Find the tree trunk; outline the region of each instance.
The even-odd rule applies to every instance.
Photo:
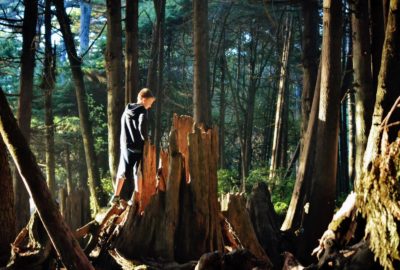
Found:
[[[258,240],[266,253],[276,268],[280,263],[280,246],[282,242],[278,222],[278,217],[274,209],[268,187],[265,182],[259,182],[254,186],[251,194],[247,202],[247,208]]]
[[[81,13],[80,20],[80,31],[79,35],[80,45],[80,55],[82,56],[88,50],[89,44],[90,23],[91,19],[91,9],[92,9],[90,0],[80,0],[80,9]]]
[[[287,92],[288,67],[290,50],[291,45],[292,25],[292,16],[286,18],[285,33],[284,40],[284,44],[282,52],[280,75],[279,85],[278,92],[278,96],[275,115],[274,134],[272,144],[272,152],[270,164],[270,179],[273,179],[277,176],[276,171],[284,164],[281,164],[281,156],[283,144],[285,115],[285,106],[288,107]]]
[[[380,69],[382,52],[383,44],[385,36],[385,26],[383,16],[384,18],[383,11],[383,5],[381,0],[369,0],[369,8],[371,19],[371,50],[372,58],[371,56],[372,64],[372,82],[373,84],[372,89],[377,89],[379,71]]]
[[[0,267],[5,266],[10,256],[10,244],[15,237],[16,233],[15,227],[16,223],[16,215],[14,205],[14,198],[12,182],[12,177],[8,161],[7,151],[2,138],[0,137],[0,203]]]
[[[257,52],[259,39],[258,38],[256,26],[252,25],[250,32],[250,38],[251,40],[249,45],[250,47],[249,55],[250,59],[249,64],[250,73],[249,76],[249,80],[248,93],[246,103],[246,109],[243,121],[243,144],[241,148],[242,161],[241,162],[241,171],[242,183],[241,190],[244,191],[246,190],[246,185],[245,180],[249,175],[252,156],[252,145],[253,125],[256,93],[257,89],[256,84],[256,77],[255,73],[256,67]]]
[[[281,227],[281,231],[295,231],[303,226],[304,211],[304,207],[309,197],[311,186],[311,181],[310,181],[314,167],[316,131],[318,126],[318,118],[320,94],[321,70],[321,63],[320,65],[315,86],[313,101],[312,105],[306,134],[302,154],[300,157],[299,167],[297,172],[297,176],[290,203],[285,219]]]
[[[135,102],[139,89],[139,48],[138,43],[139,43],[138,12],[138,1],[126,1],[125,30],[125,40],[126,38],[125,47],[125,104]]]
[[[64,160],[65,164],[66,176],[66,180],[67,194],[70,194],[72,190],[72,175],[70,157],[70,149],[68,144],[66,144],[65,147]]]
[[[337,158],[338,150],[338,130],[339,118],[341,67],[341,40],[342,28],[337,26],[342,24],[342,5],[340,1],[333,0],[324,0],[323,5],[323,35],[321,59],[322,60],[321,73],[321,91],[319,105],[318,123],[314,169],[312,176],[312,180],[311,193],[309,203],[309,211],[304,220],[304,233],[301,237],[303,240],[299,247],[299,255],[304,258],[308,258],[313,247],[317,244],[317,240],[322,234],[331,219],[333,214],[336,191]]]
[[[55,202],[52,197],[40,169],[37,164],[34,156],[30,149],[13,116],[4,94],[0,91],[0,132],[7,147],[13,158],[17,168],[24,182],[26,188],[29,192],[38,210],[39,215],[52,242],[54,247],[65,266],[69,269],[94,269],[91,265],[88,259],[79,246],[72,233],[62,217]]]
[[[352,17],[352,39],[353,48],[352,53],[354,76],[354,81],[353,85],[355,93],[355,106],[356,144],[355,176],[357,180],[361,174],[363,158],[371,125],[374,97],[374,91],[372,87],[371,62],[370,34],[369,29],[369,18],[368,5],[367,1],[357,0],[351,3]]]
[[[318,4],[318,0],[306,0],[301,2],[302,4],[302,15],[304,27],[302,37],[302,47],[303,51],[302,55],[303,73],[303,86],[301,100],[301,113],[302,117],[301,130],[301,139],[302,143],[301,147],[300,156],[302,156],[302,153],[305,142],[305,137],[307,130],[312,104],[312,99],[314,95],[315,84],[317,79],[318,67],[318,60],[319,54],[318,50],[319,38],[319,32],[318,27],[319,23]]]
[[[54,139],[54,127],[52,107],[52,94],[54,89],[55,81],[55,58],[53,55],[51,40],[51,0],[46,0],[45,5],[45,53],[44,68],[41,87],[44,93],[45,120],[45,124],[46,146],[46,178],[48,185],[50,191],[53,197],[56,195],[55,170],[55,162]]]
[[[347,100],[348,124],[348,152],[349,156],[348,159],[349,165],[348,163],[349,169],[349,178],[351,190],[353,188],[355,177],[355,158],[356,154],[355,133],[355,100],[354,93],[355,92],[351,91],[347,94]]]
[[[219,114],[219,124],[218,122],[219,130],[219,157],[218,168],[220,169],[224,169],[225,167],[225,118],[226,104],[225,81],[225,64],[226,66],[225,50],[223,50],[220,56],[220,69],[221,73],[220,86],[220,91]]]
[[[392,0],[390,3],[390,7],[388,17],[388,22],[386,28],[385,39],[383,47],[382,56],[378,81],[378,85],[372,121],[372,125],[369,133],[367,147],[365,151],[364,158],[363,168],[367,169],[378,154],[381,140],[379,135],[381,131],[381,124],[385,116],[398,96],[400,83],[400,79],[398,75],[400,72],[400,29],[399,2],[398,0]],[[360,177],[359,185],[362,182]]]
[[[27,0],[24,0],[24,4],[25,8],[24,13],[24,17],[22,29],[22,49],[20,69],[20,79],[18,107],[17,117],[19,126],[28,143],[30,140],[30,127],[32,114],[33,84],[33,80],[35,64],[35,58],[36,44],[35,40],[36,32],[36,27],[38,15],[38,1],[36,0],[31,1]],[[17,230],[20,230],[28,222],[30,214],[29,205],[29,196],[19,176],[17,176],[14,183],[15,205],[17,216]]]
[[[193,122],[191,118],[174,116],[174,125],[170,134],[169,161],[161,163],[164,165],[169,164],[168,168],[163,167],[157,176],[165,180],[166,184],[165,190],[159,183],[156,193],[154,159],[145,159],[143,163],[143,170],[150,173],[143,173],[144,181],[148,184],[139,186],[140,200],[139,204],[140,210],[135,206],[131,207],[127,215],[126,222],[122,224],[122,230],[115,240],[115,245],[117,252],[126,258],[130,259],[134,258],[161,257],[168,261],[186,261],[199,258],[203,253],[216,250],[222,251],[222,238],[217,201],[217,186],[216,169],[218,146],[216,130],[210,129],[206,132],[196,127],[193,133]],[[145,157],[155,156],[155,148],[147,145],[148,152]],[[190,177],[190,182],[185,180]],[[150,196],[142,196],[146,193]]]
[[[159,17],[160,23],[158,35],[159,34],[158,42],[159,40],[158,49],[158,76],[157,83],[158,81],[156,92],[156,98],[157,102],[155,104],[155,119],[154,140],[156,148],[156,157],[157,165],[159,158],[160,154],[162,130],[162,106],[164,94],[163,78],[164,72],[164,43],[165,13],[165,9],[166,1],[162,0],[160,4],[160,13]]]
[[[76,93],[80,122],[80,127],[82,135],[88,176],[88,182],[93,208],[93,212],[97,213],[101,205],[106,204],[106,199],[100,183],[100,178],[97,164],[97,160],[94,146],[94,142],[91,123],[89,118],[89,114],[84,81],[81,66],[82,65],[81,58],[77,56],[69,21],[64,6],[64,0],[55,0],[54,3],[56,7],[56,15],[59,22],[62,34],[64,39],[68,54],[68,58],[70,63]]]
[[[206,128],[211,127],[212,121],[211,116],[211,112],[209,82],[208,52],[208,1],[194,0],[193,5],[194,14],[193,15],[193,30],[194,36],[193,41],[194,45],[193,88],[193,109],[194,121],[199,124],[204,124]]]
[[[117,169],[119,160],[119,148],[120,132],[121,128],[120,123],[120,119],[124,108],[123,71],[122,46],[121,8],[121,0],[115,1],[109,0],[107,3],[107,38],[105,58],[106,60],[107,86],[107,106],[108,128],[108,143],[109,165],[112,180],[116,178]]]

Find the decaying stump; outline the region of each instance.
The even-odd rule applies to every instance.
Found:
[[[41,221],[38,214],[34,212],[27,226],[21,231],[12,245],[12,253],[7,265],[7,269],[27,269],[34,270],[51,269],[50,265],[54,265],[55,261],[50,255],[52,251],[52,247],[50,241]]]
[[[281,265],[280,247],[282,239],[280,239],[280,231],[278,223],[278,218],[273,206],[267,184],[264,182],[259,182],[254,186],[247,203],[247,208],[258,240],[272,262],[276,266]]]
[[[210,129],[206,131],[194,124],[192,119],[186,116],[180,117],[175,115],[169,141],[169,150],[160,152],[161,167],[156,171],[153,155],[155,149],[149,145],[145,146],[146,154],[143,164],[143,180],[135,199],[136,203],[129,205],[123,213],[113,218],[109,218],[110,223],[104,227],[103,232],[99,234],[100,241],[90,254],[96,265],[103,266],[99,262],[110,256],[125,269],[131,268],[135,261],[147,262],[151,265],[158,265],[153,261],[162,262],[162,269],[193,269],[194,265],[191,261],[197,260],[204,254],[210,252],[216,252],[220,254],[227,250],[234,250],[229,256],[221,255],[227,260],[231,258],[238,259],[248,257],[247,263],[268,266],[260,269],[270,269],[270,261],[260,245],[256,246],[254,242],[258,243],[253,230],[253,238],[249,238],[247,234],[242,233],[243,238],[249,239],[243,244],[227,218],[222,215],[217,198],[217,187],[218,133],[216,129]],[[234,252],[240,248],[249,248],[246,252]],[[242,203],[240,211],[247,211]],[[251,223],[250,218],[247,213],[246,222]],[[147,177],[154,178],[147,182]],[[255,254],[250,256],[250,252]]]
[[[245,204],[245,198],[239,194],[228,194],[228,208],[223,213],[227,219],[232,225],[239,238],[242,245],[258,258],[267,262],[271,268],[272,264],[269,258],[260,244],[257,238],[256,232],[254,230],[253,224],[251,223],[251,219]]]
[[[116,252],[121,256],[128,258],[161,258],[166,261],[173,261],[184,262],[199,258],[203,253],[218,250],[222,251],[223,247],[217,200],[216,157],[218,146],[216,130],[210,130],[206,132],[194,126],[194,132],[187,134],[188,130],[193,130],[193,120],[188,117],[179,117],[175,116],[173,128],[170,135],[169,160],[161,163],[169,165],[168,172],[163,168],[159,170],[158,178],[165,182],[165,191],[163,191],[164,184],[160,184],[156,194],[156,172],[152,158],[149,170],[147,161],[143,162],[143,183],[147,184],[142,186],[140,201],[146,200],[144,194],[148,193],[144,189],[149,188],[153,194],[143,208],[144,212],[138,210],[136,206],[130,207],[126,222],[121,228],[121,232],[116,238],[114,245]],[[146,174],[155,179],[148,183],[145,175],[148,170],[153,171],[153,174]],[[190,177],[185,173],[189,171]],[[161,157],[166,156],[162,152]]]

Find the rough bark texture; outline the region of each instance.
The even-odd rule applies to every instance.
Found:
[[[193,17],[193,40],[194,44],[193,89],[193,110],[194,120],[196,123],[203,124],[207,127],[211,127],[211,113],[209,81],[208,47],[208,1],[198,0],[193,0],[193,7],[194,12]]]
[[[126,1],[126,5],[125,36],[126,40],[125,45],[125,104],[135,102],[139,89],[139,65],[138,61],[139,55],[138,41],[139,43],[138,12],[138,1]]]
[[[10,244],[15,237],[16,232],[15,227],[16,221],[16,217],[14,205],[14,198],[11,173],[8,161],[7,151],[3,141],[0,136],[0,229],[0,267],[5,265],[10,255]]]
[[[355,172],[356,178],[360,177],[362,168],[364,152],[367,144],[368,136],[371,125],[371,121],[373,110],[374,98],[375,92],[372,87],[371,60],[369,22],[368,1],[355,0],[357,1],[351,2],[352,16],[352,45],[353,43],[352,54],[354,75],[353,84],[353,88],[355,92],[355,100],[356,104],[355,108],[356,140],[356,165]]]
[[[63,0],[55,0],[54,3],[56,7],[56,15],[59,23],[66,47],[71,68],[76,95],[80,121],[80,127],[82,135],[88,176],[88,183],[94,212],[98,212],[100,205],[105,204],[105,198],[104,193],[100,184],[100,178],[97,164],[97,160],[94,146],[94,142],[91,123],[89,119],[89,114],[84,81],[81,66],[82,65],[81,58],[77,56],[77,54],[70,26],[69,20],[66,13]]]
[[[340,1],[330,0],[324,0],[323,5],[323,35],[321,59],[322,63],[321,70],[321,89],[319,105],[317,136],[316,145],[315,164],[312,176],[312,181],[311,192],[309,202],[309,211],[304,220],[304,234],[301,236],[302,242],[299,246],[299,256],[306,259],[309,255],[313,247],[317,244],[317,240],[323,232],[329,222],[333,214],[336,191],[337,158],[338,150],[338,125],[339,121],[341,58],[340,59],[341,45],[341,34],[342,28],[337,26],[342,24],[342,6]]]
[[[71,231],[65,222],[60,213],[56,204],[51,196],[44,177],[36,162],[35,158],[19,128],[3,93],[0,91],[0,132],[9,151],[24,182],[26,188],[29,192],[38,210],[39,215],[55,249],[68,269],[93,269],[86,256],[80,248]]]
[[[107,108],[108,130],[108,144],[109,166],[112,179],[115,179],[119,160],[119,153],[120,149],[119,145],[120,125],[120,118],[124,109],[123,70],[122,47],[121,5],[121,0],[113,1],[109,0],[107,3],[107,39],[105,56],[106,62],[107,84]]]
[[[38,1],[36,0],[31,1],[25,0],[24,3],[25,8],[24,13],[24,17],[22,29],[22,47],[20,79],[18,107],[17,117],[19,126],[28,143],[30,140],[30,128],[32,113],[32,106],[31,106],[33,94],[33,79],[35,63],[35,58],[36,44],[35,40],[37,19],[38,15]],[[30,214],[29,211],[29,196],[19,176],[17,175],[14,183],[15,205],[17,212],[17,230],[21,229],[28,222]]]

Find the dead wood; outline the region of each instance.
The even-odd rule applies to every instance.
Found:
[[[241,244],[246,248],[260,260],[267,262],[268,266],[272,267],[272,263],[262,247],[259,242],[248,212],[245,205],[245,200],[243,196],[239,194],[229,194],[228,205],[228,209],[222,213],[226,216],[227,220],[231,223],[240,240]]]
[[[19,128],[5,97],[0,89],[0,133],[14,161],[19,173],[37,208],[39,215],[55,249],[61,258],[62,262],[70,269],[93,269],[83,251],[74,237],[72,232],[65,222],[59,211],[57,206],[46,184],[46,180],[37,164],[36,160]]]
[[[254,186],[251,194],[247,202],[247,208],[258,240],[268,256],[271,260],[274,266],[281,265],[280,246],[282,240],[280,237],[280,231],[278,223],[278,217],[274,209],[268,187],[265,182],[259,182]]]
[[[38,214],[34,213],[26,227],[22,229],[22,230],[12,245],[11,256],[7,265],[7,269],[28,269],[37,270],[45,269],[45,266],[49,266],[50,262],[54,264],[54,259],[50,256],[52,249],[51,243],[43,226]]]

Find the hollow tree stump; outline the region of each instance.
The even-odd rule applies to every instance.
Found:
[[[129,208],[129,212],[125,223],[121,225],[121,232],[116,236],[113,244],[118,255],[129,259],[142,258],[161,258],[167,261],[186,262],[200,257],[204,253],[216,250],[223,251],[223,245],[217,197],[217,173],[218,133],[216,129],[205,131],[193,124],[192,118],[186,116],[180,117],[175,115],[171,132],[168,152],[161,152],[162,166],[156,174],[155,161],[155,147],[145,146],[145,156],[143,164],[143,183],[140,191],[140,209],[135,205]],[[163,166],[168,165],[168,170]],[[159,181],[157,185],[156,177]]]

